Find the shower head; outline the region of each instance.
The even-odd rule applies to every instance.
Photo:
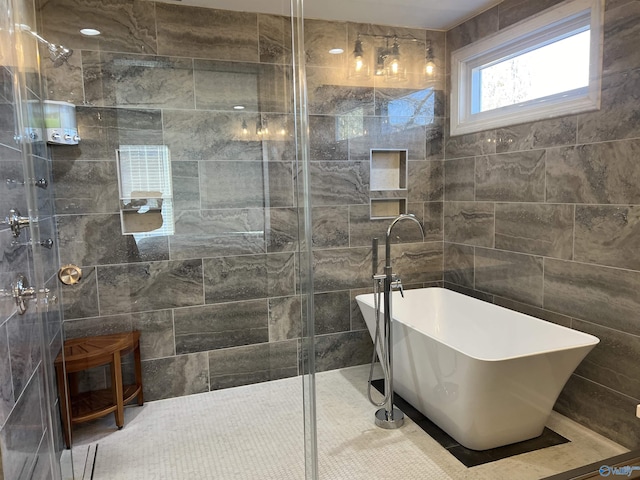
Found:
[[[54,68],[60,67],[62,64],[66,63],[73,53],[73,50],[65,47],[61,45],[48,44],[50,58],[53,63]]]
[[[73,53],[73,50],[60,45],[56,45],[48,41],[37,33],[31,30],[31,26],[24,24],[18,24],[19,29],[28,33],[35,37],[40,42],[46,45],[49,51],[49,55],[50,59],[53,63],[54,68],[60,67],[62,64],[66,63]]]

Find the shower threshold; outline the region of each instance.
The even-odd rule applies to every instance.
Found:
[[[617,478],[640,479],[640,450],[635,450],[565,472],[544,478],[543,480],[580,480],[601,479],[606,477]]]

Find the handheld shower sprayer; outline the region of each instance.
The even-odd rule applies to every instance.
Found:
[[[31,30],[31,26],[24,24],[19,24],[18,27],[21,31],[27,32],[33,36],[40,42],[47,46],[50,60],[53,62],[54,69],[66,63],[73,53],[73,50],[63,46],[64,45],[56,45],[48,41],[37,33]]]

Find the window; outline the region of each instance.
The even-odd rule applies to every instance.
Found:
[[[452,53],[451,135],[465,134],[498,127],[597,109],[600,105],[600,71],[601,67],[603,2],[599,0],[574,0],[559,5]]]

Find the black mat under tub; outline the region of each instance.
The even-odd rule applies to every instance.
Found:
[[[401,411],[444,448],[467,467],[471,467],[503,459],[509,457],[569,442],[566,438],[546,427],[540,437],[488,450],[478,451],[469,449],[461,445],[406,401],[400,395],[394,394],[394,403]],[[384,393],[384,380],[372,380],[372,384],[380,393]]]

